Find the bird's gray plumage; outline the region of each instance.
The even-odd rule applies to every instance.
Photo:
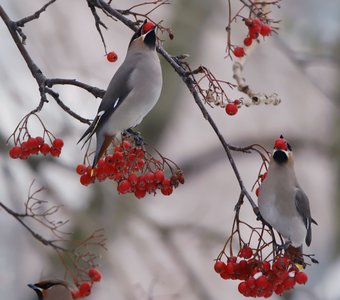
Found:
[[[295,174],[292,154],[288,149],[285,151],[277,150],[283,152],[278,155],[276,149],[270,162],[266,178],[260,186],[258,202],[260,212],[263,219],[283,236],[286,242],[290,242],[294,247],[298,247],[302,246],[304,242],[309,246],[311,244],[312,234],[311,223],[316,223],[311,216],[309,201],[306,195],[299,185]],[[283,154],[287,155],[287,160],[282,160]]]
[[[302,191],[299,187],[296,189],[295,198],[295,204],[298,212],[302,218],[302,219],[307,231],[305,242],[306,242],[307,246],[310,246],[312,238],[312,232],[311,225],[312,223],[317,224],[313,219],[312,219],[310,210],[309,201],[306,195],[303,190]]]
[[[106,145],[107,139],[114,136],[119,132],[137,126],[149,112],[157,102],[160,95],[162,84],[162,74],[159,59],[156,50],[156,41],[155,28],[144,34],[143,30],[144,23],[134,35],[130,42],[126,57],[124,61],[113,77],[98,109],[98,113],[90,126],[85,132],[78,142],[86,138],[84,145],[96,132],[96,151],[93,163],[93,167],[95,166],[100,157],[102,149]]]

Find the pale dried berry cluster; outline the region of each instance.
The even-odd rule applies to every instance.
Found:
[[[238,291],[246,297],[261,297],[268,298],[274,293],[281,296],[286,291],[293,288],[297,284],[305,284],[308,279],[307,274],[299,270],[297,266],[287,257],[283,255],[279,255],[272,261],[262,260],[254,255],[256,253],[248,246],[244,246],[239,252],[237,257],[233,256],[228,257],[226,262],[219,260],[215,261],[214,269],[224,280],[241,280],[238,286]]]
[[[246,37],[243,42],[244,46],[245,46],[249,47],[252,43],[254,39],[255,41],[259,36],[260,35],[264,37],[268,36],[270,35],[272,31],[272,27],[270,25],[263,23],[260,19],[256,18],[253,19],[249,18],[244,20],[245,24],[248,28],[248,33]],[[244,47],[240,46],[236,46],[233,50],[234,55],[239,58],[244,56],[246,54],[245,51]]]
[[[88,275],[90,279],[90,281],[86,281],[81,283],[77,285],[78,289],[76,290],[72,290],[71,292],[73,300],[74,299],[78,299],[86,297],[90,295],[91,293],[93,284],[100,281],[102,277],[101,273],[96,269],[95,268],[91,268],[88,272]]]
[[[164,162],[155,159],[148,153],[140,147],[133,144],[124,139],[119,145],[113,148],[113,153],[99,160],[97,166],[94,168],[80,164],[76,167],[76,171],[80,176],[80,180],[81,184],[86,185],[92,184],[96,181],[112,180],[118,183],[117,187],[117,191],[121,194],[133,193],[138,198],[143,198],[147,193],[151,194],[155,194],[158,189],[164,195],[170,195],[177,186],[184,183],[184,177],[182,171],[177,168],[174,172],[171,168],[172,175],[167,179],[164,172]]]
[[[37,155],[41,154],[45,156],[49,154],[54,157],[58,157],[61,153],[62,148],[64,144],[63,140],[59,138],[56,138],[49,144],[44,141],[43,137],[39,136],[35,137],[29,137],[27,140],[20,142],[12,147],[9,151],[9,156],[14,159],[20,159],[25,160],[31,155]]]

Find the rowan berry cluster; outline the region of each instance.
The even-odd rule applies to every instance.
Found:
[[[31,155],[37,155],[41,154],[45,156],[49,154],[54,157],[59,157],[61,150],[64,145],[63,139],[56,138],[49,144],[44,141],[43,137],[38,136],[36,137],[30,137],[26,140],[20,142],[12,147],[9,151],[9,156],[14,159],[18,159],[25,160]]]
[[[267,260],[263,260],[257,255],[257,251],[246,245],[239,250],[238,256],[233,256],[227,257],[226,263],[220,260],[215,261],[214,269],[224,280],[241,280],[238,286],[238,291],[246,297],[261,297],[268,298],[274,293],[278,295],[282,295],[286,291],[293,288],[297,284],[304,284],[307,282],[308,278],[305,272],[300,271],[293,261],[289,258],[282,254],[278,255],[271,261]]]
[[[91,281],[85,281],[81,283],[78,284],[77,287],[79,289],[71,291],[72,297],[74,299],[78,299],[86,297],[90,295],[92,290],[93,284],[100,281],[102,277],[101,273],[96,269],[94,268],[90,268],[88,271],[88,276],[90,280]]]
[[[272,33],[272,28],[269,24],[263,23],[260,19],[256,18],[252,19],[248,18],[243,20],[248,29],[248,33],[243,42],[244,46],[249,47],[253,42],[253,40],[257,40],[257,39],[260,35],[264,37],[268,36]],[[235,46],[233,50],[234,55],[239,58],[242,57],[246,54],[245,50],[243,46]]]
[[[11,138],[14,145],[9,151],[9,156],[14,159],[20,159],[25,160],[31,155],[37,155],[41,154],[45,156],[49,154],[54,157],[59,157],[62,149],[64,145],[64,141],[60,138],[56,138],[49,130],[47,130],[42,121],[38,115],[34,113],[30,113],[22,118],[14,131],[8,139],[7,144]],[[29,119],[34,115],[38,121],[43,129],[43,134],[40,136],[32,137],[29,131],[28,126]]]
[[[80,183],[86,186],[97,181],[112,180],[118,183],[117,190],[120,194],[132,193],[138,198],[143,198],[147,193],[151,194],[155,194],[158,189],[164,195],[170,195],[177,186],[184,183],[184,179],[183,172],[170,160],[161,156],[161,160],[157,160],[148,152],[141,147],[135,145],[135,142],[124,139],[118,146],[112,146],[112,154],[108,154],[98,161],[98,164],[93,168],[84,164],[80,164],[76,167],[76,171],[80,176]],[[167,178],[165,172],[165,167],[169,168],[171,176]]]

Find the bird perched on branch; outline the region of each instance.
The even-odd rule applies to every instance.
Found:
[[[259,190],[258,205],[262,218],[278,232],[280,233],[285,240],[285,249],[290,245],[296,248],[300,248],[302,255],[302,246],[305,242],[309,247],[312,240],[312,223],[317,224],[311,216],[309,201],[305,193],[300,186],[295,175],[292,148],[282,136],[275,141],[273,153],[269,165],[266,178],[261,185]]]
[[[96,133],[96,149],[92,167],[94,167],[102,156],[116,134],[137,126],[156,104],[160,96],[162,85],[162,75],[160,63],[156,50],[156,41],[155,26],[146,20],[143,24],[133,36],[130,42],[125,60],[114,75],[108,87],[100,105],[95,119],[80,139],[78,143],[86,137],[84,144]]]
[[[38,300],[73,300],[72,295],[68,285],[67,282],[60,280],[45,280],[47,281],[42,281],[38,283],[32,284],[28,284],[28,286],[34,290],[37,294],[38,298]]]

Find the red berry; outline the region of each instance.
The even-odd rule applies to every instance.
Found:
[[[256,196],[258,197],[259,195],[260,189],[258,186],[257,189],[255,191]]]
[[[232,262],[228,262],[226,265],[225,270],[226,273],[230,274],[230,275],[234,273],[235,269],[236,263]]]
[[[250,290],[251,289],[255,288],[256,284],[256,281],[254,277],[249,277],[246,281],[247,286]]]
[[[115,52],[111,51],[112,52],[107,53],[107,60],[110,62],[116,62],[118,60],[118,56]]]
[[[53,147],[57,148],[61,149],[64,145],[64,143],[62,139],[58,138],[57,138],[53,141],[52,146],[55,146]]]
[[[249,46],[248,47],[252,44],[252,38],[250,37],[246,37],[243,42],[245,46]]]
[[[230,258],[229,256],[227,260],[229,264],[230,261],[231,262],[236,263],[237,259],[238,258],[234,256],[230,256]]]
[[[53,147],[50,148],[50,152],[53,157],[59,157],[61,153],[61,149],[53,146]]]
[[[118,163],[123,160],[124,157],[122,152],[115,152],[112,156],[113,159],[115,163]]]
[[[131,187],[131,185],[129,181],[127,180],[122,180],[118,185],[117,187],[117,191],[122,194],[125,194],[130,191]]]
[[[308,277],[306,273],[302,272],[298,272],[297,274],[296,272],[295,279],[296,283],[300,284],[304,284],[308,281]]]
[[[21,147],[22,151],[24,151],[25,152],[30,150],[29,146],[28,145],[27,141],[25,141],[21,143]]]
[[[84,174],[82,175],[81,175],[80,179],[80,183],[83,185],[87,186],[88,185],[92,182],[92,179],[90,175],[88,174]]]
[[[79,299],[80,297],[80,295],[79,290],[72,290],[71,293],[71,295],[73,299]]]
[[[156,170],[154,173],[154,181],[157,183],[159,183],[163,181],[164,179],[164,172],[161,170]]]
[[[136,189],[136,191],[134,193],[135,197],[137,197],[139,199],[145,197],[146,193],[146,190]]]
[[[253,255],[253,253],[252,249],[248,246],[245,246],[240,250],[239,257],[242,257],[248,259]]]
[[[244,56],[245,54],[245,52],[243,47],[235,47],[233,51],[235,56],[236,57],[240,58]]]
[[[47,155],[50,151],[50,146],[47,144],[45,143],[40,146],[40,151],[43,155]]]
[[[237,106],[233,103],[228,103],[225,108],[226,113],[231,116],[235,115],[238,111],[238,110]]]
[[[96,269],[95,268],[91,268],[90,270],[89,268],[88,274],[92,281],[94,282],[98,282],[100,281],[102,276],[100,272]]]
[[[284,291],[284,286],[280,284],[278,285],[277,285],[275,289],[275,293],[278,295],[282,295]]]
[[[248,34],[251,39],[257,39],[259,35],[259,30],[261,29],[254,26],[253,26],[249,28],[249,32]]]
[[[91,294],[91,290],[92,286],[90,282],[84,282],[80,284],[79,289],[79,293],[80,297],[86,297],[90,295]]]
[[[150,22],[146,22],[143,26],[143,32],[146,33],[153,29],[155,27],[154,23]]]
[[[86,173],[86,166],[83,164],[78,164],[76,168],[76,172],[80,175],[82,175]]]
[[[262,288],[260,289],[265,289],[267,287],[268,283],[267,277],[264,275],[260,276],[260,277],[256,279],[256,283],[255,283],[257,287]]]
[[[287,143],[285,139],[284,138],[280,138],[276,140],[274,144],[274,149],[278,149],[287,151],[288,149]]]
[[[151,172],[147,172],[145,175],[145,179],[146,183],[151,183],[153,182],[155,177],[153,172],[149,171]]]
[[[262,23],[260,19],[256,18],[254,19],[253,20],[253,24],[251,25],[256,26],[262,26]]]
[[[214,269],[216,273],[220,273],[224,271],[226,268],[226,264],[224,262],[220,261],[216,261],[214,265]]]
[[[265,24],[261,26],[260,33],[263,36],[267,36],[271,34],[272,29],[269,25]]]
[[[35,138],[39,146],[41,146],[44,142],[43,138],[40,136],[39,136],[35,137]]]
[[[238,286],[238,291],[242,294],[244,295],[248,289],[247,283],[243,281],[244,282],[240,282]]]
[[[136,186],[138,182],[139,178],[138,180],[138,175],[134,173],[133,173],[129,175],[128,180],[130,182],[131,186]]]
[[[295,284],[295,279],[291,277],[288,277],[283,283],[284,288],[287,290],[293,288]]]
[[[262,182],[266,179],[267,173],[266,171],[265,173],[260,176],[261,180],[261,182]]]
[[[34,138],[32,137],[27,140],[27,145],[29,149],[34,149],[38,148],[39,144],[37,140]]]
[[[173,188],[172,187],[169,179],[164,179],[162,182],[162,186],[161,190],[162,194],[167,196],[171,194],[172,194],[173,190]]]
[[[17,146],[13,146],[9,151],[9,156],[14,159],[16,159],[20,157],[22,153],[22,151],[21,147]]]
[[[262,264],[261,268],[263,273],[265,273],[269,271],[271,267],[269,262],[267,261],[263,261]]]
[[[122,143],[122,145],[123,149],[128,150],[131,148],[130,142],[126,140],[125,139]]]

